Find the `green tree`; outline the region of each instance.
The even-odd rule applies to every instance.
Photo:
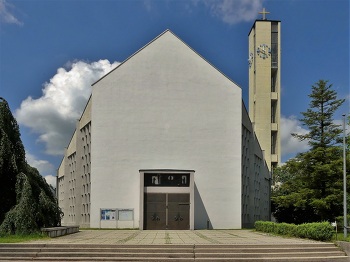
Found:
[[[20,133],[18,125],[10,110],[7,102],[2,98],[0,98],[0,213],[0,234],[10,234],[19,233],[24,234],[37,231],[42,227],[55,226],[59,225],[62,213],[51,188],[46,182],[36,169],[27,164],[25,157],[25,151],[20,137]]]
[[[312,91],[309,96],[311,100],[308,108],[306,112],[302,112],[303,118],[299,120],[308,128],[309,132],[305,135],[291,134],[300,140],[306,140],[311,148],[308,152],[298,154],[295,158],[290,160],[282,167],[277,170],[283,175],[291,178],[274,189],[272,198],[274,214],[276,218],[280,221],[299,223],[326,220],[332,220],[337,216],[341,215],[342,211],[342,148],[339,143],[342,130],[339,125],[334,124],[334,114],[344,101],[343,99],[337,99],[337,93],[332,89],[332,85],[328,85],[328,81],[321,80],[312,86]]]
[[[3,220],[6,212],[8,212],[16,203],[16,197],[15,188],[17,176],[18,173],[24,170],[25,166],[25,151],[20,139],[20,134],[18,124],[12,115],[7,102],[2,98],[0,98],[0,224]]]

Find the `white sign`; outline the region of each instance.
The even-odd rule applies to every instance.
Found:
[[[118,220],[121,221],[132,221],[133,219],[133,210],[131,209],[122,209],[118,210]]]

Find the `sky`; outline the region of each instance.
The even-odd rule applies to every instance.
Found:
[[[335,115],[336,122],[341,123],[343,113],[349,114],[349,22],[349,0],[187,0],[177,1],[165,0],[161,1],[145,0],[122,1],[112,0],[0,0],[0,94],[8,103],[19,124],[28,163],[37,168],[50,184],[55,185],[56,171],[62,159],[64,150],[72,136],[76,124],[91,92],[91,84],[97,80],[167,29],[172,31],[192,48],[242,88],[244,101],[248,109],[248,34],[255,20],[262,18],[260,12],[264,6],[269,13],[267,19],[281,21],[282,52],[281,77],[281,132],[282,162],[308,149],[306,142],[297,142],[290,134],[295,133],[305,134],[307,130],[300,121],[301,113],[309,107],[311,86],[321,79],[328,80],[340,98],[347,100]]]

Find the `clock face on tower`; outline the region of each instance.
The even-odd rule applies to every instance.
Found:
[[[264,59],[268,58],[271,54],[271,48],[269,48],[267,44],[261,44],[257,49],[257,55],[260,57]]]

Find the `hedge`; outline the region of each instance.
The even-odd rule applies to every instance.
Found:
[[[255,230],[259,231],[281,235],[290,236],[294,237],[307,238],[320,241],[330,241],[334,233],[334,229],[329,222],[306,223],[298,225],[292,224],[282,223],[278,223],[267,221],[255,221]]]

